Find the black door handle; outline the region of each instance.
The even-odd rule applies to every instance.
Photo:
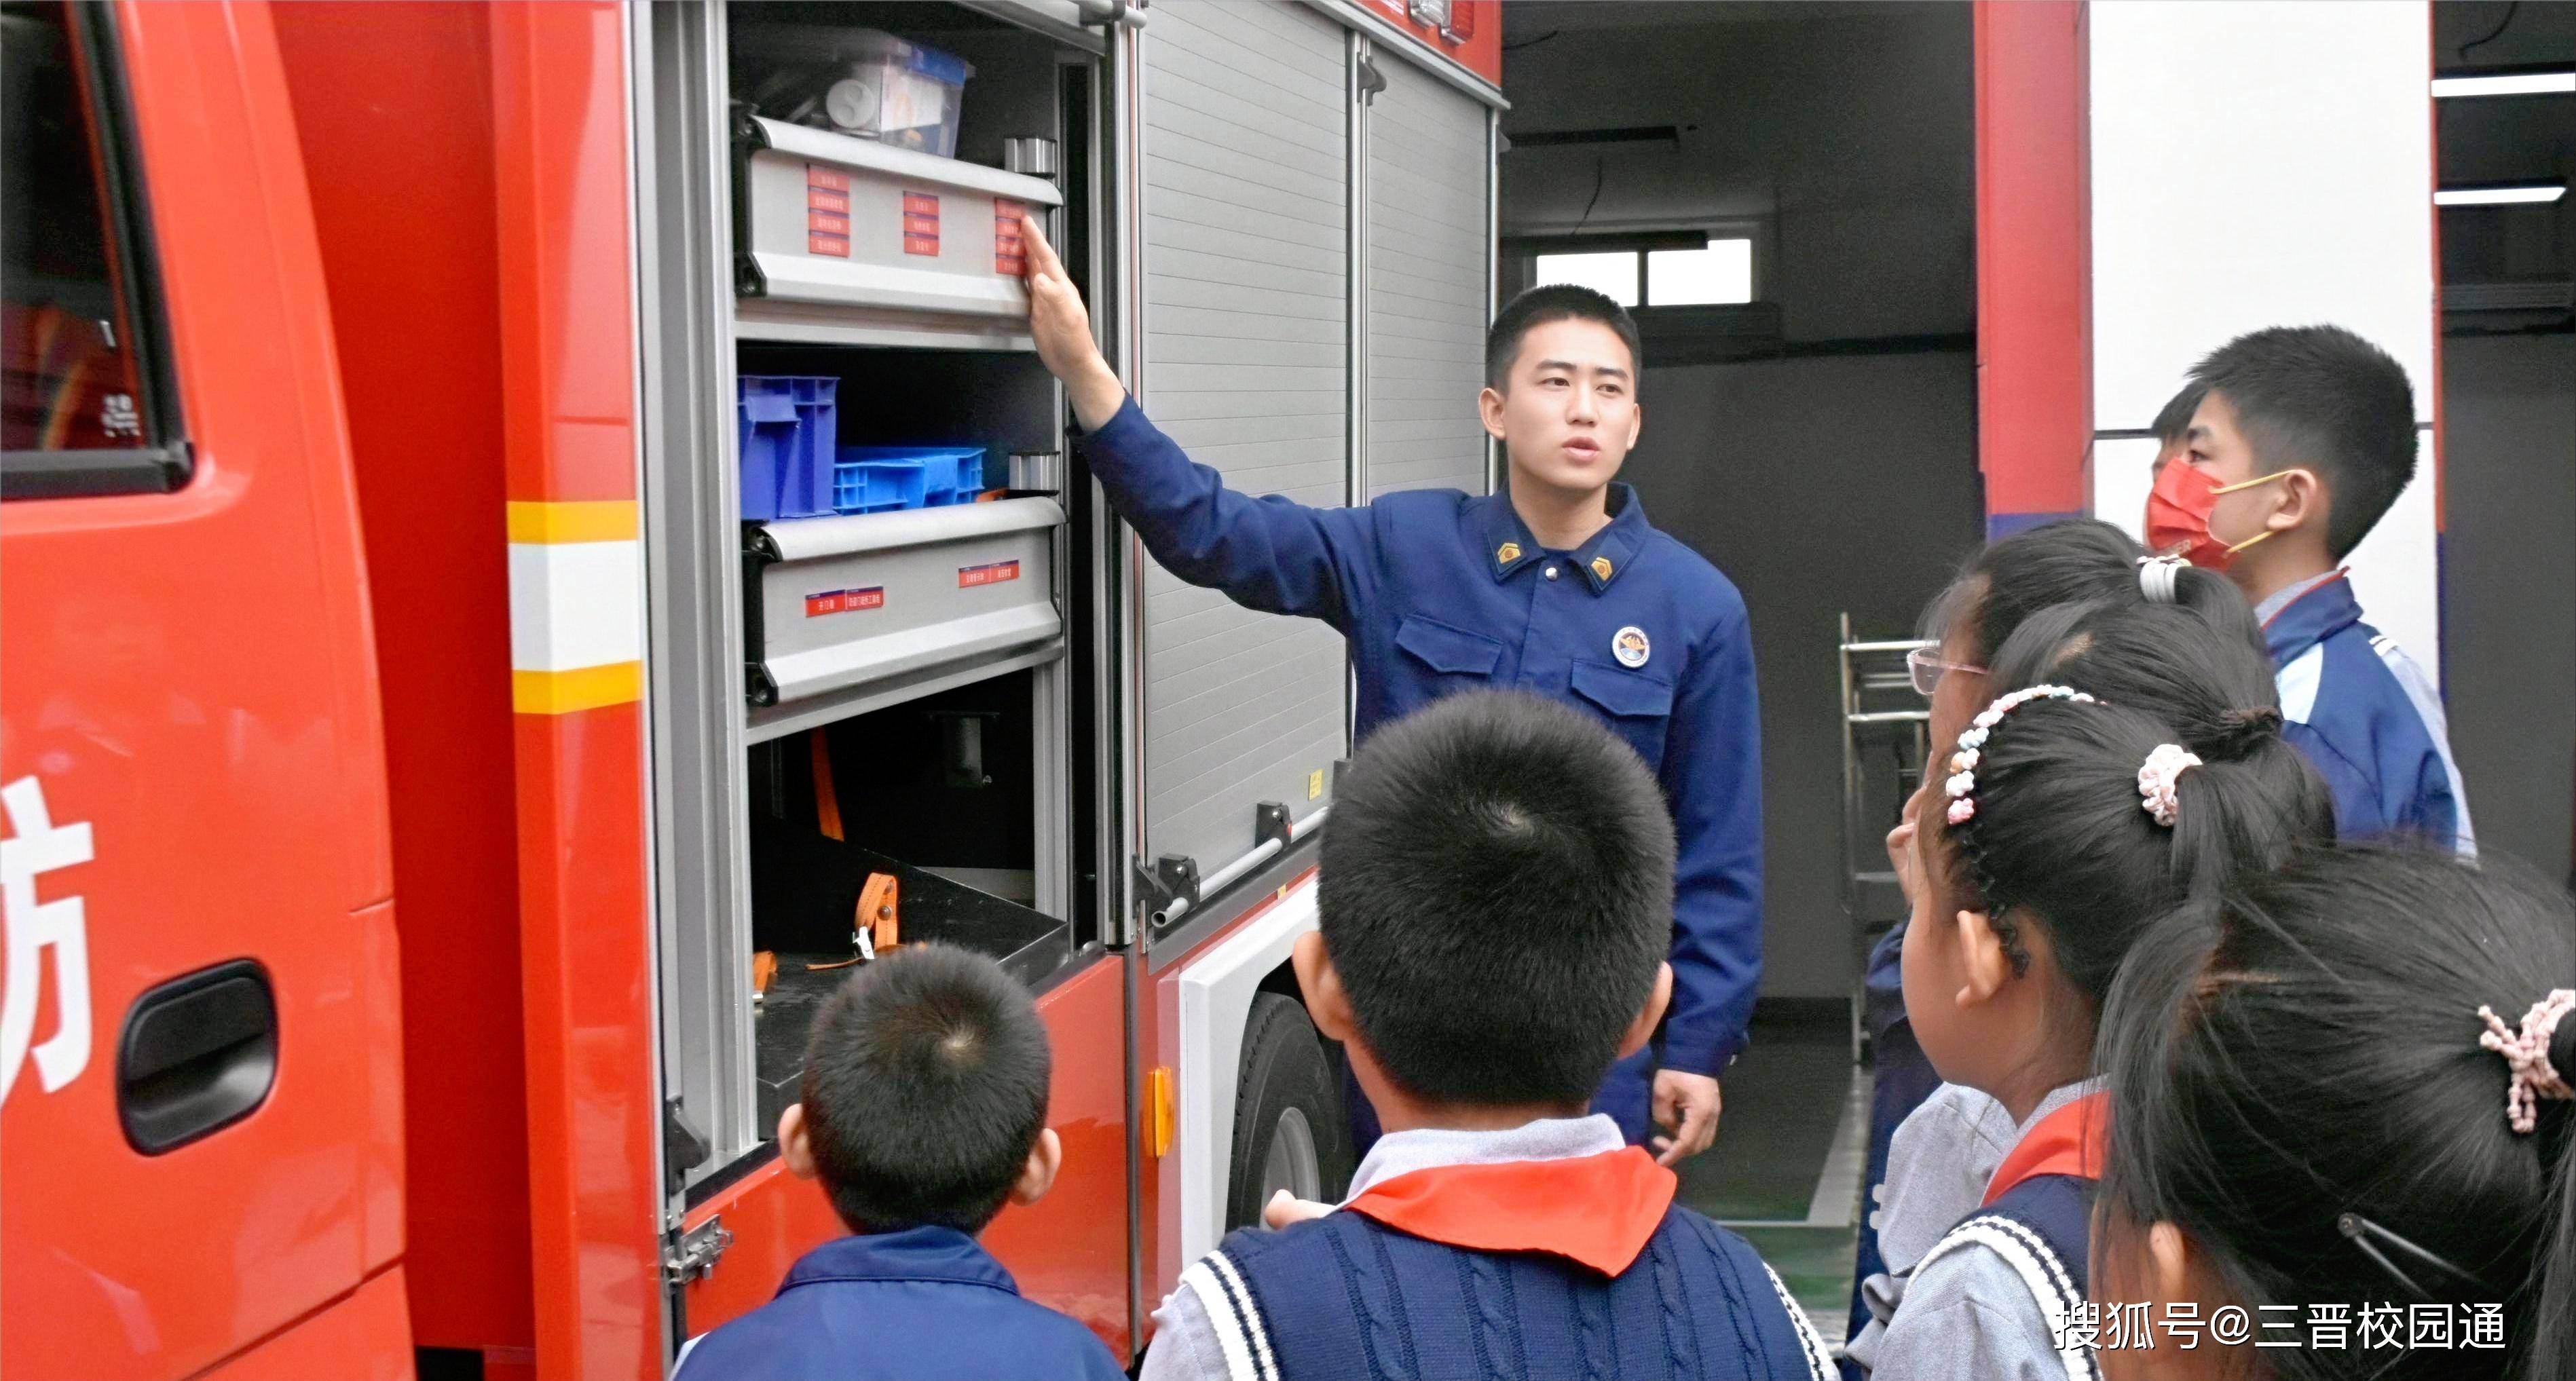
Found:
[[[128,1141],[143,1154],[158,1155],[209,1134],[246,1116],[264,1101],[275,1080],[277,1060],[276,1006],[268,974],[256,961],[241,959],[219,964],[163,983],[139,996],[126,1016],[118,1047],[117,1090],[120,1119]]]

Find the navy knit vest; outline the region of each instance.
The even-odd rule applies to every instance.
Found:
[[[1545,1252],[1481,1252],[1418,1238],[1355,1212],[1339,1212],[1277,1232],[1236,1231],[1203,1263],[1220,1287],[1223,1306],[1208,1311],[1236,1375],[1256,1381],[1449,1381],[1805,1381],[1834,1375],[1824,1352],[1749,1244],[1695,1212],[1671,1207],[1639,1256],[1615,1278]]]
[[[2090,1217],[2098,1182],[2092,1178],[2063,1174],[2041,1174],[2023,1180],[1955,1225],[1912,1269],[1918,1274],[1937,1257],[1973,1245],[1990,1249],[2013,1267],[2057,1335],[2068,1381],[2098,1381],[2100,1374],[2092,1349],[2083,1345],[2081,1332],[2071,1332],[2087,1298]]]

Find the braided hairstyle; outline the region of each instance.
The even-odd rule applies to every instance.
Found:
[[[1995,685],[2057,684],[2090,697],[2029,699],[1971,735],[1975,748],[1938,764],[1967,776],[1948,811],[1928,812],[1973,907],[1984,911],[2019,974],[2031,962],[2021,926],[2044,926],[2060,971],[2097,1011],[2123,958],[2144,928],[2183,901],[2248,873],[2276,866],[2298,845],[2332,840],[2330,801],[2312,768],[2281,740],[2267,663],[2251,644],[2190,609],[2108,603],[2052,609],[2024,621],[1991,662]],[[2141,796],[2141,768],[2162,745],[2181,745],[2201,758],[2175,778],[2172,824],[2161,824]]]

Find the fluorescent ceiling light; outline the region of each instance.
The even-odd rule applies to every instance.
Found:
[[[2564,183],[2509,186],[2458,188],[2437,190],[2434,195],[2435,204],[2441,206],[2523,204],[2556,202],[2564,196],[2566,187]]]
[[[2486,76],[2439,77],[2431,79],[2431,95],[2436,98],[2496,96],[2565,93],[2576,92],[2576,70],[2566,71]]]

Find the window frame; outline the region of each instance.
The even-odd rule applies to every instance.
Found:
[[[129,339],[120,345],[133,354],[145,444],[134,448],[0,451],[0,501],[170,493],[184,487],[193,475],[193,457],[185,435],[170,350],[162,286],[113,11],[73,1],[64,7],[74,55],[84,65],[91,131],[101,164],[101,194],[107,205],[103,230]]]
[[[1730,221],[1693,226],[1677,230],[1517,236],[1504,237],[1501,251],[1516,261],[1516,272],[1523,287],[1536,286],[1538,258],[1552,255],[1622,253],[1634,257],[1638,302],[1628,309],[1634,314],[1665,310],[1738,309],[1764,302],[1764,281],[1769,259],[1765,226],[1748,221]],[[1744,240],[1748,246],[1751,297],[1744,303],[1657,303],[1651,294],[1649,254],[1654,251],[1699,249],[1719,240]]]

